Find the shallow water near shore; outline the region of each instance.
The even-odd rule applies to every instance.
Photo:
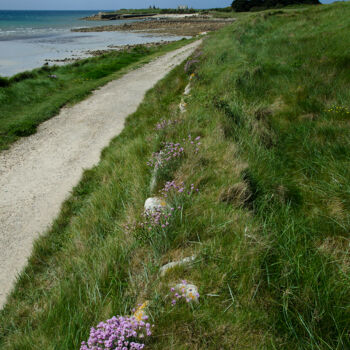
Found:
[[[132,44],[140,44],[165,40],[177,40],[181,38],[176,36],[164,36],[158,35],[154,36],[144,33],[114,32],[86,33],[79,33],[71,32],[72,28],[111,24],[121,25],[130,21],[88,21],[79,19],[97,12],[84,11],[0,11],[0,76],[10,76],[23,71],[40,67],[49,60],[62,60],[66,58],[74,59],[88,57],[89,55],[86,51],[108,49],[108,46],[116,46]]]

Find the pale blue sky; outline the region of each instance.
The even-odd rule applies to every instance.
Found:
[[[36,10],[85,10],[106,9],[133,8],[143,8],[155,5],[155,6],[163,8],[173,8],[183,4],[197,8],[225,7],[231,4],[232,0],[0,0],[0,9],[10,9],[19,10],[23,9]]]
[[[196,8],[203,8],[222,7],[229,6],[233,0],[0,0],[0,9],[6,9],[21,10],[25,9],[32,10],[85,10],[108,9],[131,8],[144,8],[153,5],[163,8],[173,8],[183,4]],[[331,0],[320,0],[324,3],[334,2]]]

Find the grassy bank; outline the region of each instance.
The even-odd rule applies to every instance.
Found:
[[[248,15],[205,40],[198,63],[185,75],[183,67],[177,68],[151,90],[137,112],[128,118],[125,129],[103,153],[101,163],[85,174],[50,231],[36,243],[33,255],[0,317],[0,347],[4,349],[78,349],[81,341],[87,339],[90,327],[116,314],[128,315],[135,304],[150,299],[149,313],[155,327],[146,349],[349,349],[350,300],[349,271],[349,217],[350,195],[349,135],[350,97],[349,52],[349,4],[343,3],[303,10],[271,11]],[[158,194],[168,180],[186,186],[185,192],[170,191],[166,201],[175,209],[167,227],[141,228],[143,205],[146,198]],[[152,169],[147,164],[153,153],[164,149],[164,142],[178,142],[184,149],[180,156],[164,162],[157,174],[155,187],[150,188]],[[200,302],[194,305],[180,302],[172,306],[169,288],[185,278],[199,287]],[[160,277],[159,266],[192,254],[196,256],[193,265],[179,267]],[[178,112],[178,105],[192,69],[195,73],[185,115]],[[192,140],[200,137],[200,146],[188,142],[190,134]],[[163,118],[171,122],[156,126]]]
[[[82,60],[64,66],[44,67],[31,71],[20,73],[8,79],[0,78],[0,150],[5,149],[20,137],[33,134],[40,123],[56,115],[62,107],[70,103],[75,103],[83,99],[95,89],[118,77],[138,65],[145,63],[161,54],[176,49],[190,41],[183,40],[159,47],[149,48],[140,46],[128,52],[113,52],[97,57]]]

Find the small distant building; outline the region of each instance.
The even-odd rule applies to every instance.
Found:
[[[186,5],[179,5],[178,8],[178,10],[188,10],[188,6]]]

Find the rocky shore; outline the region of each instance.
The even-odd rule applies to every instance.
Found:
[[[86,51],[86,54],[93,56],[98,56],[114,51],[124,51],[129,52],[133,49],[139,47],[143,47],[150,48],[168,44],[172,42],[173,41],[163,41],[163,40],[159,42],[155,42],[140,44],[133,44],[114,46],[116,45],[109,45],[107,50],[92,50]]]
[[[135,48],[139,47],[143,47],[150,48],[159,46],[169,44],[174,41],[168,41],[162,40],[158,42],[154,42],[139,44],[118,45],[118,46],[114,45],[110,45],[109,44],[108,49],[100,50],[88,50],[84,52],[86,55],[95,57],[117,51],[124,51],[129,52]],[[61,59],[45,59],[45,65],[48,65],[49,63],[53,64],[60,63],[66,64],[67,63],[73,63],[87,57],[82,57],[76,56],[78,57],[69,57]]]
[[[139,14],[123,14],[104,12],[98,12],[100,13],[94,15],[82,18],[82,20],[100,21],[107,20],[117,20],[126,19],[145,18],[154,16],[157,15],[153,13]]]
[[[219,29],[235,20],[236,19],[218,19],[197,17],[195,18],[187,18],[146,20],[138,22],[128,23],[121,25],[111,25],[74,29],[75,32],[92,32],[115,31],[124,31],[145,32],[155,34],[161,34],[183,36],[194,36],[200,33],[214,31]]]

